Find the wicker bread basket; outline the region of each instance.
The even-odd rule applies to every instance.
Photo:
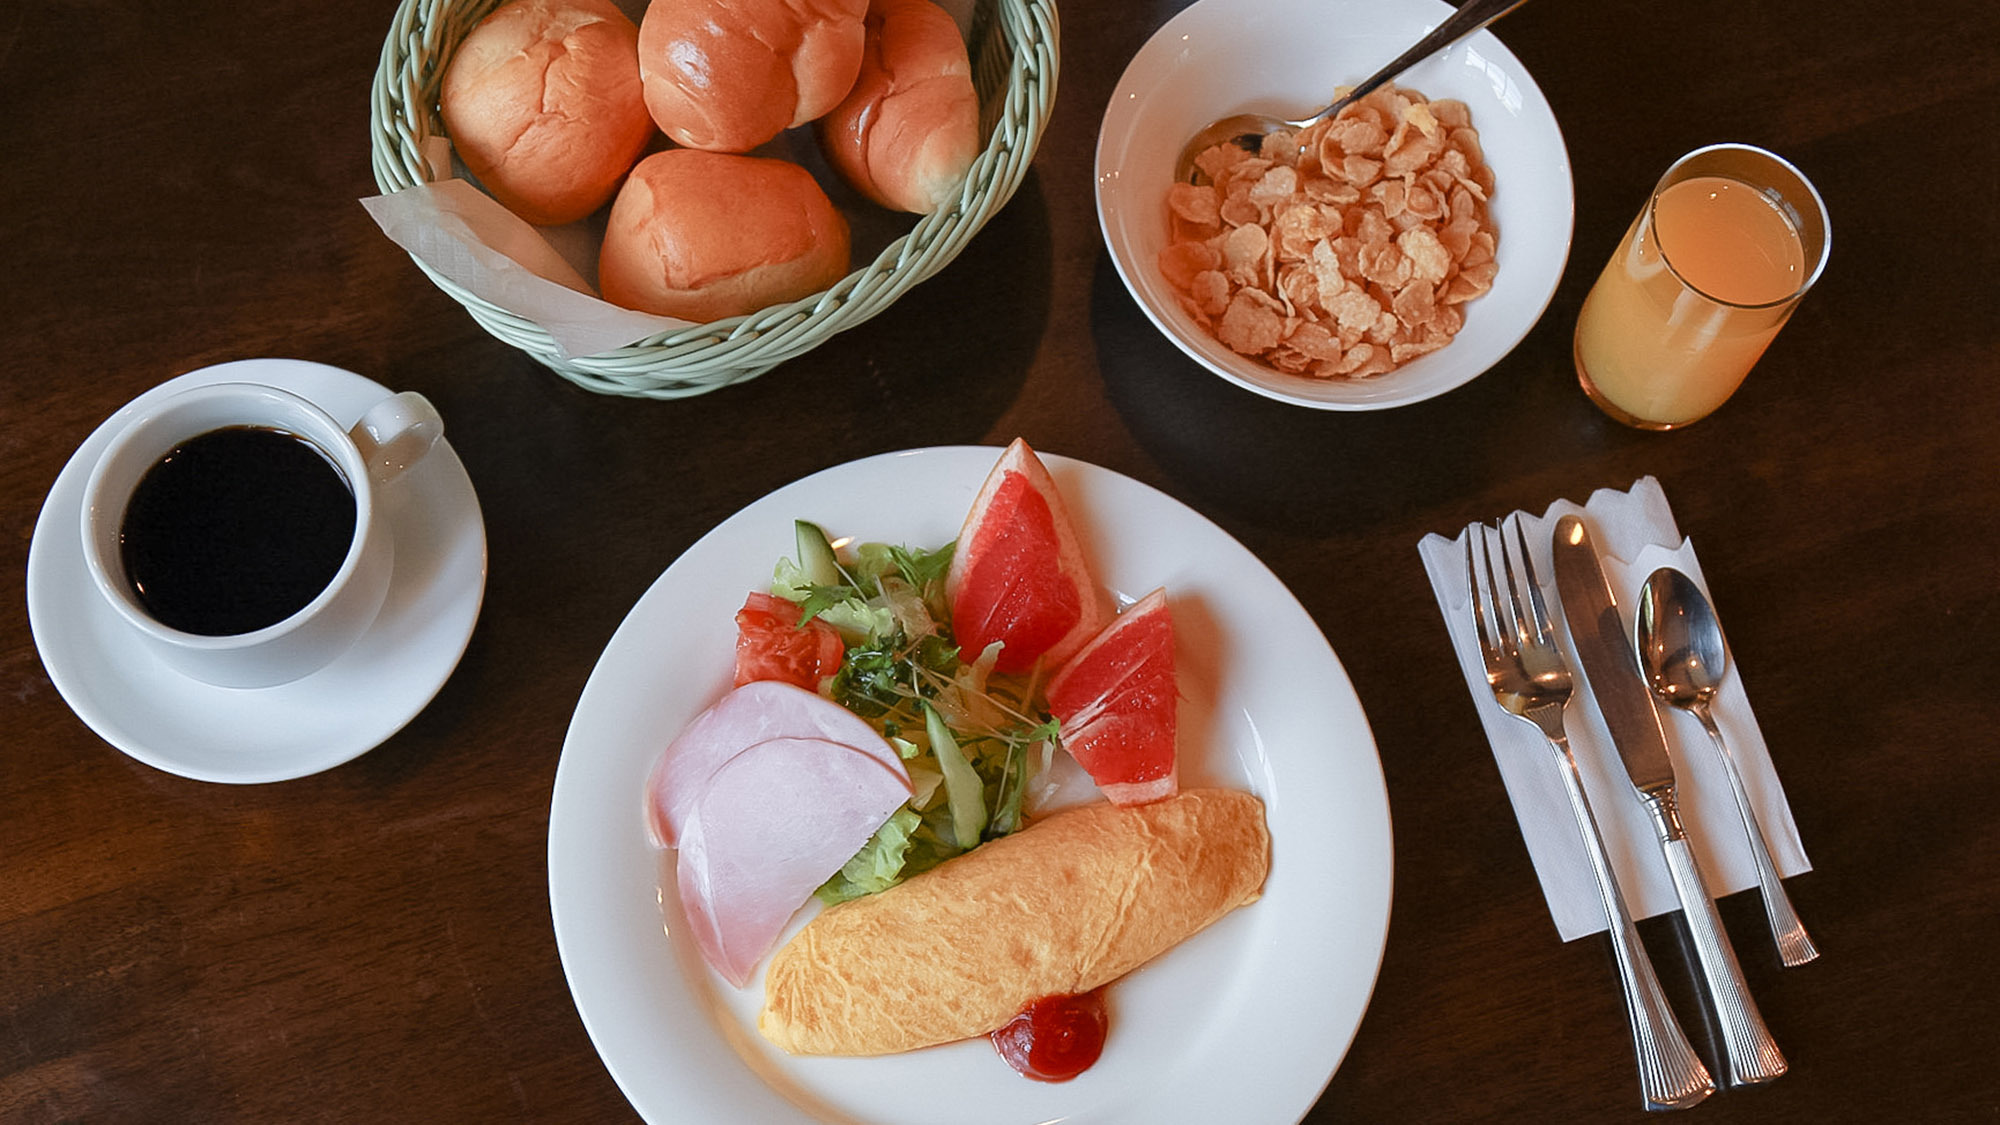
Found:
[[[1054,0],[977,0],[969,46],[987,144],[950,207],[917,220],[913,228],[823,293],[745,315],[651,336],[632,345],[589,356],[564,356],[544,328],[476,296],[418,261],[435,284],[461,303],[488,332],[581,386],[601,393],[656,398],[682,398],[751,378],[882,312],[902,294],[952,261],[976,232],[1009,200],[1026,174],[1054,101],[1058,67],[1058,26]],[[402,0],[384,45],[372,89],[371,159],[378,188],[389,194],[439,178],[422,153],[427,141],[443,132],[436,107],[442,76],[459,41],[502,0]]]

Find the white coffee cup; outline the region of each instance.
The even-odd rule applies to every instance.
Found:
[[[390,396],[373,405],[350,430],[342,427],[320,407],[294,393],[262,384],[235,382],[198,386],[150,402],[124,422],[99,456],[85,486],[81,523],[83,554],[93,585],[129,627],[132,636],[170,666],[193,679],[229,688],[261,688],[292,682],[325,666],[350,648],[372,624],[385,601],[394,560],[393,541],[378,491],[422,459],[442,433],[442,423],[431,403],[413,391]],[[145,609],[126,571],[121,543],[128,504],[145,475],[170,452],[196,436],[234,427],[258,427],[288,434],[311,444],[339,470],[354,501],[354,534],[337,572],[312,600],[281,621],[245,632],[217,636],[189,632],[164,624]]]

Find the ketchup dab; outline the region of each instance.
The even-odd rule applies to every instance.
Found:
[[[1033,1001],[989,1036],[1000,1056],[1014,1069],[1028,1078],[1045,1082],[1067,1082],[1094,1064],[1102,1053],[1108,1021],[1102,988],[1085,993],[1052,996]]]

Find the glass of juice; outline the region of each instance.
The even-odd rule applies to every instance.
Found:
[[[1573,344],[1579,381],[1589,398],[1618,422],[1644,429],[1668,431],[1708,415],[1731,395],[1824,268],[1831,242],[1826,208],[1814,186],[1790,163],[1763,149],[1741,144],[1719,144],[1698,149],[1677,160],[1660,180],[1584,301]]]

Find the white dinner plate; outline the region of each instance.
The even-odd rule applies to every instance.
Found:
[[[381,744],[423,709],[445,683],[464,652],[482,605],[486,573],[486,541],[477,494],[447,439],[379,495],[395,535],[395,560],[386,601],[374,622],[353,647],[322,669],[291,683],[256,690],[218,687],[188,678],[139,645],[126,624],[93,586],[83,564],[80,525],[84,485],[99,453],[128,416],[166,394],[215,382],[249,381],[278,386],[313,401],[346,426],[391,390],[341,368],[291,359],[252,359],[216,365],[181,375],[143,393],[101,425],[74,453],[45,500],[29,552],[28,599],[33,637],[51,681],[78,716],[106,742],[146,765],[196,780],[248,784],[292,779],[338,766]]]
[[[704,966],[673,904],[671,854],[650,846],[643,814],[643,784],[657,755],[680,727],[730,687],[736,609],[794,549],[794,519],[812,519],[833,535],[931,548],[950,542],[1000,450],[952,446],[876,456],[826,470],[780,489],[733,515],[672,563],[633,608],[604,650],[573,715],[555,781],[550,822],[550,895],[556,936],[573,997],[600,1056],[634,1107],[649,1122],[865,1122],[883,1125],[1017,1125],[1053,1121],[1150,1125],[1295,1122],[1311,1107],[1350,1044],[1371,993],[1386,938],[1392,871],[1390,823],[1380,764],[1366,719],[1340,662],[1298,601],[1251,553],[1208,520],[1155,489],[1085,462],[1044,457],[1079,525],[1099,578],[1125,602],[1165,586],[1178,632],[1182,784],[1245,787],[1266,801],[1273,861],[1264,896],[1110,987],[1111,1028],[1101,1061],[1070,1083],[1042,1084],[1016,1075],[982,1039],[881,1058],[793,1058],[771,1047],[754,1031],[763,971],[739,991]]]

